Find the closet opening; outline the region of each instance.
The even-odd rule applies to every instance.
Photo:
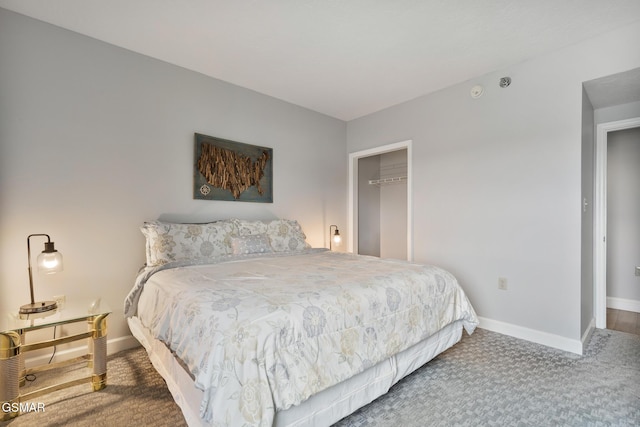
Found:
[[[348,248],[349,252],[385,258],[413,260],[411,192],[411,140],[349,154],[349,238]]]

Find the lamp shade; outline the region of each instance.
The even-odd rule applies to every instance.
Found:
[[[50,274],[62,271],[63,269],[62,256],[54,247],[54,242],[46,242],[44,251],[39,254],[37,258],[37,263],[38,271],[42,273]]]
[[[337,225],[331,225],[329,235],[330,233],[330,242],[329,240],[330,246],[330,250],[332,250],[334,243],[336,246],[340,244],[341,240],[340,232],[339,231]],[[335,229],[333,233],[332,232],[333,229]]]

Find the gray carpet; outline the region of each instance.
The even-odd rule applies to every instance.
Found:
[[[607,330],[597,330],[592,337],[584,357],[479,329],[473,336],[464,338],[462,342],[418,370],[395,386],[392,391],[339,423],[340,427],[403,425],[408,426],[640,426],[640,336]]]
[[[640,336],[607,330],[596,330],[583,357],[480,329],[471,336],[464,336],[462,341],[399,383],[387,394],[338,423],[337,427],[508,426],[640,426]],[[88,393],[89,385],[78,386],[35,399],[46,404],[45,413],[28,413],[8,422],[0,423],[1,427],[40,426],[184,426],[185,422],[162,380],[150,364],[143,349],[139,348],[119,353],[108,358],[109,384],[102,392]],[[43,373],[34,383],[45,384],[49,379]]]

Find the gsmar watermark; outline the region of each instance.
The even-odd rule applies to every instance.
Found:
[[[1,411],[5,413],[18,413],[41,412],[45,412],[45,403],[39,402],[3,402],[1,406]]]

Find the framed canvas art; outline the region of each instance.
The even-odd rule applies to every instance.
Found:
[[[195,133],[194,180],[193,199],[273,203],[273,152],[271,148],[237,142]]]

